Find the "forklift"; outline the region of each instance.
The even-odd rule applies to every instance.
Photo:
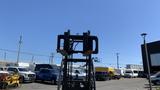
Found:
[[[20,78],[19,74],[15,73],[11,73],[11,74],[4,72],[6,73],[0,73],[0,90],[3,89],[7,89],[7,88],[12,86],[13,87],[19,87],[20,85],[19,80],[19,76]]]
[[[60,68],[60,72],[58,80],[58,85],[57,90],[96,90],[95,77],[95,73],[93,61],[92,54],[98,54],[98,40],[97,36],[92,36],[90,35],[90,31],[82,33],[84,34],[82,35],[72,35],[70,34],[70,30],[67,31],[69,32],[64,32],[64,35],[58,35],[57,42],[57,53],[59,53],[62,55],[62,59]],[[73,75],[73,66],[77,63],[83,63],[82,67],[85,69],[85,77],[82,79],[81,79],[79,74]]]

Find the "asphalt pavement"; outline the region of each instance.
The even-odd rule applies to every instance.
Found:
[[[124,79],[118,80],[102,81],[97,81],[96,84],[96,90],[148,90],[148,81],[146,79],[138,78],[132,78],[130,79]],[[22,84],[19,88],[11,89],[14,90],[57,90],[57,85],[52,85],[48,83],[25,83],[27,84]],[[154,89],[152,90],[157,90],[154,88],[158,86],[153,86]]]

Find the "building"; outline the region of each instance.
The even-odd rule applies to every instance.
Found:
[[[140,71],[143,71],[143,65],[131,64],[127,64],[126,67],[126,69],[136,69]]]
[[[12,62],[0,60],[0,66],[5,66],[16,65],[16,63],[14,62]]]
[[[154,41],[156,42],[147,43],[148,55],[149,61],[149,65],[151,73],[155,73],[159,71],[160,71],[160,41]],[[146,57],[144,45],[141,45],[142,56],[143,64],[144,72],[147,73],[148,69],[147,71],[147,66]]]

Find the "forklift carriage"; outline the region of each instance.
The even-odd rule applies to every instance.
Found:
[[[61,90],[96,90],[95,79],[95,74],[93,62],[92,58],[92,54],[97,54],[98,52],[98,38],[95,36],[91,36],[89,31],[85,33],[82,34],[84,35],[70,35],[70,31],[66,32],[65,31],[64,35],[58,35],[57,46],[57,52],[62,54],[63,58],[62,59],[60,73],[64,74],[59,76],[58,88],[56,89]],[[83,67],[85,68],[85,78],[83,79],[79,79],[80,76],[77,73],[75,77],[72,73],[73,71],[73,67],[75,63],[83,63]],[[81,58],[75,58],[75,54],[76,56],[78,53],[79,57],[83,57]],[[78,50],[77,48],[78,44],[82,45],[78,47]]]

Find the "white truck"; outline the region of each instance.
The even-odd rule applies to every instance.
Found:
[[[30,71],[26,68],[22,67],[9,67],[8,66],[7,71],[11,73],[14,72],[19,74],[20,76],[20,82],[33,82],[35,80],[36,76],[34,72]]]

